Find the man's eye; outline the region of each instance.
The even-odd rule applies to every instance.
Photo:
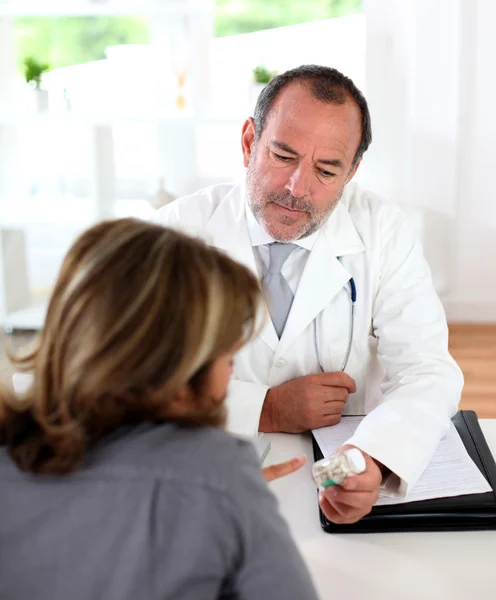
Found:
[[[321,169],[318,169],[318,171],[322,176],[326,178],[330,178],[335,177],[335,174]]]
[[[277,154],[278,153],[272,152],[273,156],[278,160],[282,161],[283,162],[288,162],[292,160],[292,157],[285,156]]]

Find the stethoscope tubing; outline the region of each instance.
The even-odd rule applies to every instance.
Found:
[[[355,305],[357,297],[356,285],[354,279],[350,278],[349,282],[350,292],[350,324],[347,348],[343,362],[340,370],[344,372],[348,364],[353,342],[354,333],[355,311]],[[320,347],[318,339],[318,321],[319,315],[314,322],[314,332],[316,352],[319,365],[322,372],[324,372],[323,362],[321,361]]]

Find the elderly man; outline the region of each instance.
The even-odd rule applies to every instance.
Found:
[[[389,483],[403,494],[417,481],[449,425],[450,417],[456,412],[464,379],[448,352],[446,319],[419,244],[401,213],[392,205],[350,183],[371,141],[371,124],[366,100],[350,79],[334,69],[318,66],[301,66],[276,77],[262,90],[253,116],[243,126],[241,142],[247,175],[244,184],[225,184],[208,188],[163,208],[158,215],[159,222],[202,237],[252,269],[261,280],[271,317],[251,344],[238,354],[229,397],[230,429],[240,432],[298,432],[339,423],[342,414],[367,415],[347,443],[361,449],[367,459],[367,471],[321,497],[320,503],[328,518],[337,523],[354,523],[371,510],[386,471]]]

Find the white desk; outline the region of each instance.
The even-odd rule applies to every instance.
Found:
[[[309,568],[322,599],[343,600],[496,600],[496,531],[377,534],[326,534],[320,529],[316,490],[311,478],[310,467],[313,457],[310,435],[270,434],[271,450],[264,465],[280,462],[305,453],[309,462],[297,473],[272,483],[271,488],[279,500],[282,513],[289,523],[294,537]],[[481,425],[492,452],[496,457],[496,420],[481,420]]]

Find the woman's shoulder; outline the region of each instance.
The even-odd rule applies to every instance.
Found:
[[[189,427],[172,424],[148,424],[135,427],[123,428],[115,432],[102,441],[88,457],[87,465],[94,471],[107,471],[122,476],[162,479],[184,480],[190,483],[200,483],[223,490],[228,489],[233,470],[239,464],[249,468],[260,469],[259,461],[252,443],[230,435],[219,428],[209,427]]]

